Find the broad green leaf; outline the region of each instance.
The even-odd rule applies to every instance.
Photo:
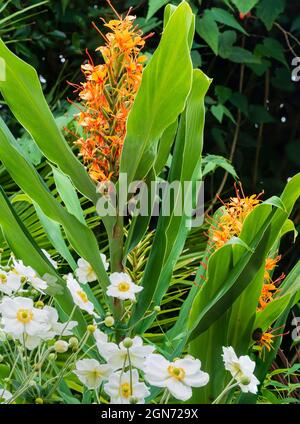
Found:
[[[175,139],[175,137],[178,125],[178,121],[177,120],[167,128],[164,132],[159,142],[157,156],[156,161],[154,167],[154,169],[157,175],[159,175],[166,163],[170,153],[171,149],[171,147]]]
[[[178,217],[174,212],[177,206],[187,205],[191,204],[191,193],[185,193],[185,198],[182,204],[182,199],[177,195],[176,199],[172,199],[171,216],[160,216],[150,255],[146,267],[142,281],[144,289],[141,293],[132,318],[132,323],[139,321],[152,302],[155,305],[159,305],[163,296],[167,290],[174,266],[183,248],[188,231],[187,222],[192,211],[186,211]],[[205,113],[204,98],[211,81],[204,73],[199,70],[194,70],[193,84],[191,92],[187,102],[186,110],[182,115],[176,139],[172,163],[169,176],[169,184],[173,181],[194,181],[200,176],[201,164],[201,157],[203,142],[204,119]],[[139,330],[147,328],[148,320],[143,320],[139,325]]]
[[[234,45],[237,39],[237,35],[235,31],[229,30],[220,33],[219,40],[219,54],[222,58],[227,59],[230,55],[234,48],[233,44]]]
[[[146,19],[148,20],[149,19],[161,8],[167,3],[168,3],[168,0],[149,0],[148,5],[148,11]]]
[[[146,177],[155,161],[157,150],[158,142],[165,129],[175,121],[184,108],[186,100],[190,90],[192,81],[192,65],[190,55],[190,46],[191,30],[194,24],[193,14],[188,4],[183,1],[170,17],[164,30],[158,47],[144,71],[141,85],[127,121],[127,133],[124,144],[121,160],[120,171],[127,174],[128,184],[135,180],[141,180]]]
[[[209,283],[209,274],[208,281],[203,287],[199,295],[195,298],[190,321],[191,328],[190,339],[192,340],[204,331],[227,310],[242,293],[250,283],[256,274],[257,270],[262,266],[269,244],[270,236],[270,225],[272,216],[276,216],[274,212],[268,214],[268,216],[258,233],[254,235],[252,243],[247,243],[252,251],[245,250],[238,262],[232,270],[225,282],[220,275],[220,280],[222,279],[223,283],[218,293],[214,293],[212,301],[207,303],[205,308],[199,308],[198,305],[202,298],[211,298]],[[222,247],[212,255],[209,261],[208,268],[208,275],[210,264],[214,257],[222,254],[228,254],[226,250],[223,252]],[[241,246],[231,246],[231,248],[240,252]]]
[[[294,303],[298,302],[300,298],[300,261],[297,262],[297,263],[285,278],[280,287],[280,291],[278,295],[279,297],[288,294],[292,294],[294,297]]]
[[[71,254],[65,242],[60,226],[57,222],[52,220],[45,215],[42,210],[37,203],[33,202],[38,217],[49,239],[53,246],[56,250],[68,263],[73,270],[77,269],[76,268],[76,263]]]
[[[211,111],[212,113],[218,121],[218,122],[222,123],[224,112],[224,108],[222,104],[217,104],[219,105],[214,105],[211,107]]]
[[[207,403],[216,398],[223,388],[225,376],[222,358],[222,347],[227,345],[228,318],[228,313],[225,313],[212,325],[198,337],[193,340],[189,345],[189,353],[194,356],[201,359],[201,365],[202,369],[210,374],[210,381],[206,386],[199,389],[194,388],[191,402],[196,404],[203,403]],[[232,266],[232,250],[229,245],[223,248],[228,254],[217,255],[210,269],[209,279],[201,284],[210,284],[210,297],[205,300],[204,296],[202,302],[197,304],[200,312],[205,306],[206,302],[209,302],[213,293],[217,292],[222,283],[220,280],[220,273],[225,277],[228,276]],[[193,315],[196,311],[192,311]]]
[[[210,9],[211,13],[216,22],[217,22],[221,23],[238,30],[239,31],[246,35],[248,34],[245,30],[239,23],[232,14],[228,12],[224,9],[214,7]]]
[[[244,14],[248,13],[259,1],[260,0],[231,0],[232,3],[236,6],[239,11],[240,12]]]
[[[32,67],[16,56],[7,48],[2,40],[0,40],[0,56],[5,60],[6,70],[6,77],[5,81],[0,81],[0,90],[7,104],[16,118],[28,132],[46,157],[52,162],[59,166],[61,170],[71,178],[73,183],[79,191],[92,201],[96,202],[97,196],[96,189],[94,184],[88,175],[84,167],[74,155],[58,128],[44,97],[37,73]]]
[[[257,312],[255,320],[253,327],[253,331],[258,328],[260,328],[264,331],[267,331],[274,322],[276,321],[286,308],[291,298],[292,294],[286,294],[275,299],[271,302],[261,311]]]
[[[151,182],[155,181],[156,176],[153,170],[151,170],[145,180],[145,182],[147,185],[147,193],[144,193],[144,189],[141,189],[139,196],[141,199],[146,195],[148,208],[147,207],[148,212],[145,216],[141,215],[135,216],[132,219],[129,230],[126,240],[124,248],[124,261],[126,264],[126,259],[128,254],[133,250],[142,239],[146,232],[150,222],[152,214],[153,208],[153,204],[155,199],[150,190]]]
[[[219,29],[213,14],[207,9],[204,13],[203,17],[196,19],[196,31],[205,41],[217,56],[218,55],[219,35]]]
[[[52,166],[53,175],[58,192],[66,207],[70,214],[74,215],[82,224],[86,225],[83,212],[76,192],[70,180],[67,175],[66,175],[56,168]]]
[[[228,56],[228,59],[233,62],[238,63],[244,63],[257,64],[261,62],[260,58],[249,51],[241,47],[233,46]]]
[[[271,0],[273,1],[265,0],[261,0],[258,5],[257,8],[257,16],[262,20],[266,27],[268,31],[270,31],[275,21],[282,12],[284,11],[285,7],[285,1],[283,0]]]
[[[257,44],[254,50],[254,54],[258,56],[262,56],[267,58],[271,58],[275,59],[286,66],[289,70],[289,66],[287,63],[285,56],[284,48],[282,44],[277,40],[273,38],[269,37],[266,38],[265,37],[262,44]]]
[[[204,167],[202,173],[202,177],[206,176],[209,172],[214,172],[216,168],[221,167],[226,170],[229,174],[233,176],[234,179],[238,179],[237,173],[231,163],[225,158],[221,156],[215,155],[206,155],[203,159],[203,165]]]
[[[17,140],[21,148],[28,159],[32,164],[36,166],[40,164],[44,155],[42,153],[34,141],[30,138],[26,132],[21,138]]]

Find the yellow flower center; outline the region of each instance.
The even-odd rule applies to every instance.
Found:
[[[17,313],[17,320],[25,324],[29,323],[32,319],[33,319],[34,315],[32,311],[28,309],[19,309]]]
[[[183,380],[185,376],[185,372],[183,368],[177,367],[175,367],[171,365],[168,368],[169,375],[176,379],[176,380],[181,381]]]
[[[129,398],[132,394],[131,387],[130,389],[130,385],[127,381],[126,383],[121,384],[120,389],[121,396],[125,398]]]
[[[81,290],[79,290],[78,289],[77,294],[81,299],[84,303],[87,303],[88,302],[88,298],[85,292]]]
[[[2,274],[0,274],[0,284],[6,284],[7,283],[7,279],[6,275]]]
[[[128,282],[124,281],[123,281],[119,283],[118,287],[119,291],[124,292],[125,292],[129,291],[130,287],[130,284]]]

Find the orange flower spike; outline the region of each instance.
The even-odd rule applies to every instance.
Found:
[[[97,48],[96,51],[101,51],[105,64],[95,65],[88,53],[89,62],[81,67],[86,80],[79,88],[79,95],[84,110],[79,114],[77,119],[80,126],[82,126],[85,137],[81,137],[76,143],[80,149],[80,153],[91,177],[98,182],[108,179],[116,180],[118,176],[120,159],[126,132],[126,121],[141,81],[143,68],[142,64],[145,60],[145,56],[138,56],[145,43],[145,38],[142,33],[134,24],[135,17],[128,14],[124,17],[120,16],[109,3],[118,18],[107,22],[102,19],[105,25],[110,31],[104,36],[94,23],[94,27],[105,41],[105,45]]]
[[[235,184],[236,197],[232,197],[228,203],[224,203],[220,198],[220,200],[223,204],[225,210],[223,215],[219,219],[212,231],[211,239],[214,243],[215,248],[217,249],[221,247],[229,240],[234,236],[238,237],[240,235],[245,219],[249,214],[260,202],[259,195],[253,195],[249,197],[245,197],[241,185],[242,198],[240,195],[240,191]]]

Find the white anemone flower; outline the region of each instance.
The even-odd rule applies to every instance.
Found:
[[[104,359],[108,358],[113,354],[119,349],[117,344],[108,341],[108,335],[98,329],[93,333],[95,339],[97,348],[100,354]]]
[[[106,364],[100,364],[97,360],[93,359],[83,359],[76,362],[76,369],[73,371],[77,376],[82,383],[89,389],[97,389],[103,381],[107,380],[112,370],[110,366]]]
[[[4,270],[0,269],[0,292],[2,292],[5,294],[10,296],[13,293],[19,290],[21,286],[21,277],[13,272],[12,271],[6,272]]]
[[[97,280],[97,276],[91,265],[84,259],[80,258],[77,263],[78,267],[75,272],[76,276],[78,280],[81,284],[85,284]],[[107,270],[109,266],[106,257],[103,253],[100,253],[100,257],[103,263],[105,270]]]
[[[22,278],[25,278],[27,282],[28,282],[37,290],[43,293],[44,293],[45,288],[46,290],[48,286],[46,282],[42,279],[41,279],[37,273],[32,267],[24,265],[23,261],[14,259],[13,262],[13,272],[18,275]]]
[[[234,379],[236,380],[240,387],[242,391],[246,393],[249,392],[255,394],[257,393],[257,385],[260,383],[253,373],[255,368],[255,362],[251,360],[249,356],[243,356],[237,357],[233,347],[229,346],[230,347],[223,347],[223,353],[222,355],[225,367],[225,369],[229,371]]]
[[[135,368],[131,371],[124,372],[120,371],[114,373],[110,375],[108,382],[104,385],[104,389],[106,393],[110,396],[110,403],[113,404],[131,404],[129,403],[144,404],[145,402],[145,398],[151,394],[148,388],[145,383],[139,382],[139,377],[138,372]]]
[[[11,335],[16,338],[31,336],[39,336],[48,331],[50,327],[47,315],[45,311],[38,309],[34,307],[32,299],[20,297],[16,297],[12,299],[8,297],[4,297],[0,305],[0,312],[2,316],[2,323],[4,332]]]
[[[136,336],[132,339],[124,339],[127,341],[129,340],[131,347],[124,347],[124,340],[118,345],[114,343],[104,343],[106,342],[99,343],[98,341],[97,345],[100,355],[112,366],[114,370],[117,370],[130,365],[130,364],[134,367],[143,370],[147,356],[153,353],[154,347],[150,345],[143,345],[143,342],[140,336]]]
[[[153,386],[167,388],[168,390],[176,399],[185,401],[191,398],[192,394],[192,387],[201,387],[206,385],[209,380],[209,375],[201,370],[201,363],[199,359],[196,359],[191,356],[188,356],[182,359],[177,359],[172,362],[169,361],[159,354],[151,354],[146,360],[144,371],[146,380]]]
[[[58,313],[56,309],[47,305],[42,309],[47,313],[48,318],[48,322],[50,326],[49,330],[47,332],[43,337],[44,340],[48,340],[53,338],[56,336],[70,336],[74,333],[72,331],[74,327],[78,325],[78,321],[70,321],[67,323],[62,323],[58,322],[59,318]]]
[[[67,279],[67,286],[72,296],[74,302],[80,309],[84,310],[90,314],[96,316],[93,303],[89,300],[87,295],[85,291],[82,290],[82,288],[72,275],[73,274],[68,274]]]
[[[122,273],[115,272],[110,275],[110,284],[107,289],[107,295],[123,300],[129,299],[135,301],[135,294],[143,290],[143,287],[137,285],[133,282],[128,274],[121,272]]]

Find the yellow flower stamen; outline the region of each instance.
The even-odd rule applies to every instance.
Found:
[[[81,290],[79,290],[78,289],[77,294],[81,299],[84,303],[87,303],[88,302],[88,298],[85,292]]]
[[[119,283],[118,286],[118,290],[122,292],[126,292],[130,290],[130,284],[128,282],[124,281],[123,281]]]
[[[185,376],[185,372],[183,368],[172,366],[174,365],[170,365],[168,368],[168,371],[169,375],[176,379],[176,380],[181,381],[183,380]]]
[[[126,383],[121,384],[120,389],[120,395],[125,398],[127,399],[128,398],[132,395],[132,393],[130,385],[127,381]]]
[[[7,278],[5,274],[0,274],[0,284],[6,284],[7,282]]]
[[[28,323],[33,319],[34,315],[32,311],[28,309],[19,309],[16,316],[17,320],[23,323],[23,324],[27,324]]]

